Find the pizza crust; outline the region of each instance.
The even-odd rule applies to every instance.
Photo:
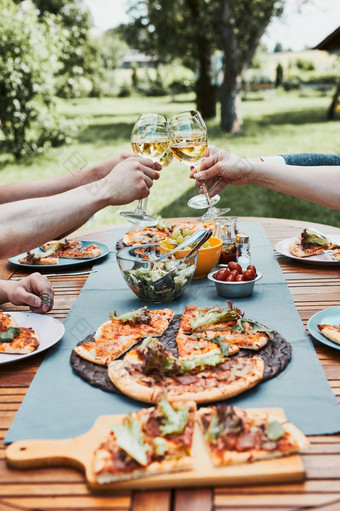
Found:
[[[136,374],[133,363],[122,360],[118,360],[110,362],[108,368],[109,377],[113,384],[124,394],[134,399],[148,403],[156,403],[166,394],[168,401],[184,400],[192,400],[198,403],[204,403],[226,399],[230,398],[243,392],[251,388],[260,382],[263,377],[265,366],[264,361],[258,357],[247,358],[236,358],[230,359],[230,364],[233,368],[234,372],[240,371],[236,378],[228,384],[216,380],[216,386],[202,390],[197,390],[197,386],[193,384],[192,389],[188,389],[185,385],[175,385],[169,388],[157,382],[151,377],[143,376],[144,384],[140,383],[134,374]],[[207,370],[203,370],[197,375],[207,374]],[[168,382],[169,380],[171,384],[171,377],[166,377]]]
[[[315,245],[307,249],[303,249],[301,243],[301,237],[296,237],[292,239],[291,239],[289,243],[289,249],[292,254],[297,257],[302,258],[311,256],[319,254],[323,252],[329,248],[326,244],[326,246],[319,246]]]
[[[326,324],[319,324],[317,326],[321,333],[326,337],[334,342],[338,344],[340,344],[340,325],[338,326]]]

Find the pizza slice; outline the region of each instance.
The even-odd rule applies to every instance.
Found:
[[[326,337],[334,342],[338,344],[340,344],[340,325],[320,324],[317,325],[317,326],[320,332]]]
[[[213,465],[219,467],[234,464],[244,463],[280,457],[299,452],[309,446],[308,440],[302,432],[292,424],[285,420],[274,417],[264,411],[256,410],[246,410],[224,404],[202,408],[197,412],[204,437]]]
[[[233,344],[228,342],[223,336],[223,332],[208,331],[204,332],[199,332],[190,334],[186,334],[180,330],[179,330],[176,336],[176,341],[179,358],[185,358],[191,356],[204,356],[208,353],[211,353],[215,351],[220,352],[220,351],[226,356],[232,355],[238,352],[239,348],[236,343]]]
[[[304,229],[299,237],[292,238],[289,243],[289,249],[292,254],[297,257],[302,258],[306,257],[313,256],[323,253],[325,250],[329,250],[336,247],[332,243],[328,242],[326,238],[319,235],[308,229]]]
[[[18,262],[22,264],[39,265],[57,265],[59,262],[59,258],[56,254],[51,255],[47,251],[46,254],[36,254],[29,251],[28,251],[26,256],[22,258],[19,258]]]
[[[232,302],[228,301],[226,309],[217,305],[214,307],[207,307],[201,308],[192,305],[186,306],[180,322],[180,328],[184,333],[188,333],[211,330],[225,330],[235,325],[236,320],[243,316],[243,313],[237,308],[233,306]]]
[[[116,360],[109,363],[108,370],[109,377],[113,384],[124,394],[141,401],[156,404],[165,392],[171,401],[182,400],[193,400],[197,403],[203,403],[225,399],[234,396],[251,388],[260,382],[264,374],[265,364],[261,357],[243,357],[225,358],[220,350],[214,350],[200,356],[189,356],[185,358],[176,357],[156,338],[148,337],[143,342],[141,346],[128,352],[122,360]]]
[[[13,317],[11,315],[0,310],[0,332],[5,332],[10,327],[18,327],[17,323]]]
[[[175,312],[171,309],[155,310],[150,310],[146,307],[141,308],[118,316],[116,312],[110,315],[110,320],[101,325],[94,334],[94,339],[83,342],[74,348],[75,352],[84,359],[99,365],[107,366],[110,361],[118,358],[143,338],[149,335],[160,336],[168,326]]]
[[[7,354],[28,354],[38,349],[40,342],[39,335],[31,327],[19,327],[12,318],[8,319],[3,312],[0,316],[0,353]]]
[[[127,232],[123,237],[122,241],[125,246],[129,246],[142,244],[146,244],[159,243],[163,241],[169,237],[170,232],[167,226],[161,227],[145,227],[141,229],[135,229]]]
[[[54,251],[66,249],[72,249],[72,250],[81,248],[82,246],[82,241],[76,240],[69,240],[65,239],[65,241],[58,240],[54,240],[47,242],[40,246],[41,250],[46,251],[54,250]]]
[[[146,408],[122,417],[119,422],[112,424],[112,430],[94,452],[92,463],[96,481],[102,484],[191,469],[193,468],[191,453],[195,420],[195,403],[177,404],[172,404],[163,398],[156,407]]]
[[[92,243],[83,248],[64,248],[57,253],[63,258],[74,259],[92,259],[101,256],[101,251],[100,247],[96,244]]]

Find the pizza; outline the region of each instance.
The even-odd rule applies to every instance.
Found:
[[[322,324],[318,324],[317,326],[320,332],[326,337],[334,342],[338,344],[340,344],[340,324],[338,325]]]
[[[29,251],[28,251],[25,257],[23,257],[18,259],[19,263],[23,264],[36,265],[57,265],[59,262],[59,258],[57,255],[53,254],[54,255],[49,255],[49,253],[45,254],[36,254]]]
[[[213,341],[226,344],[228,347],[230,356],[241,348],[254,350],[258,350],[264,347],[269,341],[269,330],[263,325],[249,319],[243,319],[243,313],[232,305],[229,301],[226,310],[219,306],[202,308],[195,306],[186,306],[181,319],[180,330],[180,334],[189,334],[190,338],[202,339],[202,337],[209,338]]]
[[[40,342],[39,335],[31,327],[22,327],[18,326],[15,320],[8,314],[0,311],[0,353],[7,354],[27,354],[36,350],[39,346]]]
[[[289,245],[289,249],[292,254],[297,257],[302,258],[306,257],[313,256],[320,254],[327,250],[331,250],[337,253],[340,247],[326,240],[326,238],[319,235],[308,229],[304,229],[299,237],[295,237],[290,240]]]
[[[112,425],[112,429],[93,454],[92,465],[97,483],[108,483],[167,473],[176,471],[192,469],[193,465],[191,453],[195,420],[195,403],[177,404],[172,404],[163,398],[155,407],[145,408],[124,416]]]
[[[114,360],[108,364],[108,373],[112,382],[122,393],[140,401],[150,403],[157,403],[162,395],[166,394],[170,401],[180,400],[193,400],[197,403],[204,403],[229,398],[247,390],[259,383],[264,375],[265,364],[261,357],[246,358],[242,357],[225,358],[221,350],[215,350],[206,354],[194,354],[184,358],[175,357],[157,338],[147,337],[140,346],[128,352],[122,360]]]
[[[224,404],[219,404],[215,406],[203,407],[197,412],[207,448],[213,465],[218,467],[280,457],[299,452],[309,446],[308,440],[302,432],[291,423],[283,419],[279,419],[262,410],[246,410]]]
[[[164,227],[160,228],[156,226],[157,227],[146,227],[139,229],[135,229],[127,232],[123,237],[122,242],[124,246],[128,246],[144,244],[149,244],[160,243],[166,239],[167,239],[169,235],[169,231],[168,227]]]
[[[107,366],[110,361],[116,359],[141,340],[149,335],[160,336],[168,326],[172,318],[174,313],[172,309],[150,310],[146,306],[119,316],[115,312],[110,316],[110,320],[102,324],[95,333],[93,340],[88,340],[75,347],[74,350],[79,356],[96,364]]]
[[[82,241],[76,240],[69,240],[65,239],[65,241],[55,240],[54,240],[47,242],[40,246],[41,250],[46,251],[54,250],[56,253],[58,250],[69,249],[73,250],[76,249],[80,249],[82,246]]]

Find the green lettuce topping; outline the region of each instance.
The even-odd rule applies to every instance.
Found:
[[[145,466],[147,463],[147,451],[149,450],[149,446],[143,442],[141,427],[139,421],[133,420],[131,416],[127,416],[123,424],[113,424],[112,429],[116,437],[116,441],[119,447],[140,464]]]
[[[150,320],[150,311],[147,306],[138,309],[121,315],[118,315],[115,310],[114,313],[110,314],[110,319],[113,320],[118,320],[124,323],[126,322],[135,323],[135,322],[142,323],[148,323]]]
[[[242,420],[236,413],[233,407],[224,405],[217,405],[216,409],[217,411],[216,415],[214,415],[208,429],[205,434],[208,441],[212,442],[221,436],[229,432],[238,433],[242,431]]]
[[[301,243],[303,248],[308,248],[308,245],[319,245],[321,246],[326,245],[326,246],[329,244],[327,240],[319,235],[313,232],[306,229],[304,229],[301,234]]]
[[[190,323],[193,330],[197,330],[200,326],[213,325],[222,322],[231,321],[239,319],[242,314],[238,308],[232,306],[231,302],[228,302],[228,305],[226,309],[221,308],[223,307],[216,306],[210,310],[206,311],[200,309],[195,312],[195,319],[191,319]]]
[[[284,434],[285,433],[284,429],[282,425],[279,421],[272,421],[268,426],[266,432],[267,436],[270,440],[275,441],[279,440]]]
[[[273,331],[266,328],[266,327],[260,324],[255,321],[246,319],[239,319],[236,324],[231,328],[231,332],[234,333],[234,332],[241,333],[245,331],[248,333],[252,334],[258,332],[263,332],[268,333]],[[251,325],[251,329],[246,328],[249,325]]]
[[[162,425],[159,427],[163,435],[167,435],[173,433],[179,433],[183,431],[187,424],[189,419],[189,410],[186,408],[182,408],[174,409],[170,403],[166,400],[162,399],[159,404],[159,407],[163,416]]]
[[[144,360],[143,370],[144,374],[157,374],[158,376],[167,375],[180,375],[186,372],[193,371],[198,369],[202,370],[206,367],[213,367],[224,361],[224,357],[222,353],[217,351],[201,355],[194,355],[180,359],[175,357],[171,352],[166,349],[159,339],[151,337],[147,337],[143,342],[139,349],[142,351]]]
[[[5,332],[1,332],[0,335],[0,342],[12,342],[16,336],[17,337],[20,333],[20,328],[10,326]]]

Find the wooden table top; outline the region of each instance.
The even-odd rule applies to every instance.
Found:
[[[254,485],[200,489],[156,490],[152,491],[90,492],[86,484],[83,474],[70,468],[51,468],[23,470],[7,469],[3,440],[44,356],[43,353],[16,363],[3,365],[0,370],[0,434],[2,440],[0,450],[0,511],[29,510],[57,510],[88,511],[93,510],[118,511],[166,511],[259,510],[264,511],[272,509],[276,511],[321,509],[327,511],[340,511],[340,435],[310,437],[311,449],[302,457],[307,476],[303,483]],[[320,310],[340,304],[340,265],[322,266],[307,264],[276,254],[294,300],[295,305],[305,327],[309,318]],[[76,299],[86,279],[84,275],[51,278],[55,292],[55,304],[51,314],[61,320],[65,318]],[[242,217],[238,220],[256,220],[261,222],[273,247],[278,241],[299,234],[307,223],[299,221],[279,219]],[[340,401],[340,352],[318,343],[313,344],[334,394]],[[0,278],[6,279],[23,273],[5,261],[0,262]],[[106,242],[108,228],[80,234],[81,239],[93,239]],[[329,226],[308,223],[327,233],[340,233],[339,229]],[[5,303],[2,308],[8,310],[24,310]]]

